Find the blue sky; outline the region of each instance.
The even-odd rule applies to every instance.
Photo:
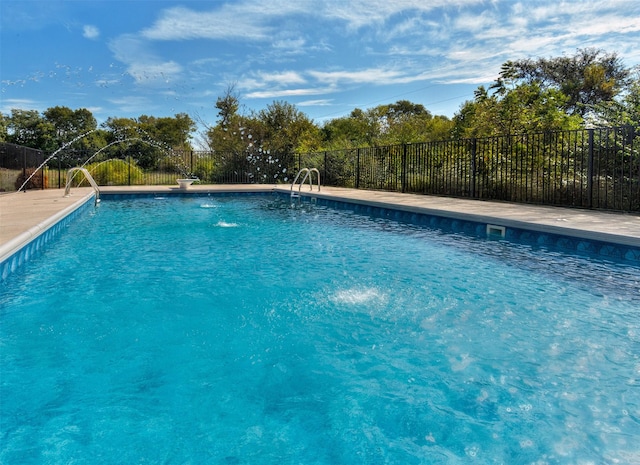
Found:
[[[234,0],[191,1],[5,0],[0,1],[0,110],[7,115],[12,108],[43,110],[55,106],[90,109],[100,123],[109,117],[170,116],[181,112],[212,125],[216,120],[215,100],[232,84],[246,110],[261,110],[276,99],[290,102],[318,123],[349,114],[355,108],[366,109],[403,99],[422,104],[434,114],[453,116],[479,85],[492,83],[505,60],[572,55],[580,48],[593,47],[618,53],[627,67],[640,64],[640,3],[636,0],[526,0]]]

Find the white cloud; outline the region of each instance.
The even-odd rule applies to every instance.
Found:
[[[270,36],[271,29],[263,24],[264,17],[256,12],[251,12],[249,8],[236,5],[225,4],[220,8],[209,12],[196,11],[183,7],[175,7],[163,11],[161,17],[153,26],[142,31],[142,36],[149,39],[160,40],[180,40],[201,38],[210,39],[242,39],[247,40],[264,39]]]
[[[321,88],[304,88],[300,89],[272,90],[255,91],[249,92],[243,96],[249,98],[257,98],[264,99],[271,98],[294,97],[299,96],[318,95],[325,94],[331,91],[333,89]]]
[[[318,99],[316,100],[308,100],[297,103],[297,106],[301,107],[312,106],[331,106],[333,103],[333,99]]]
[[[33,110],[40,111],[43,106],[42,104],[34,100],[30,99],[23,99],[11,98],[9,99],[2,99],[2,106],[0,107],[0,111],[2,114],[9,115],[12,109]]]
[[[382,23],[393,16],[409,12],[413,14],[422,13],[429,13],[440,8],[459,8],[476,4],[482,4],[484,0],[396,0],[392,1],[386,0],[352,0],[348,2],[341,0],[330,0],[321,3],[322,6],[315,9],[327,17],[345,21],[351,29],[357,29],[367,26]]]
[[[100,33],[99,29],[96,27],[92,25],[85,25],[83,28],[83,37],[87,38],[88,39],[95,39],[99,37]]]
[[[397,83],[399,79],[403,79],[407,76],[399,71],[380,68],[371,68],[353,71],[348,70],[334,71],[315,71],[317,70],[308,71],[308,74],[312,76],[321,82],[334,85],[341,83],[356,83],[360,84],[365,83],[382,84],[393,83]]]
[[[305,45],[305,40],[301,38],[291,38],[287,39],[283,39],[275,41],[272,45],[274,48],[286,51],[293,52],[303,52],[303,48]]]
[[[317,19],[336,20],[342,21],[351,30],[383,23],[394,15],[405,14],[428,13],[439,8],[458,8],[478,4],[483,4],[485,0],[432,0],[428,2],[421,0],[351,0],[347,3],[343,0],[302,1],[294,2],[287,0],[273,0],[269,2],[249,0],[223,4],[213,3],[216,7],[207,11],[198,11],[185,7],[174,7],[163,10],[158,20],[150,27],[143,30],[142,34],[145,38],[155,40],[220,39],[268,40],[281,31],[270,23],[274,20],[299,15]]]
[[[254,73],[257,78],[252,80],[254,85],[263,86],[270,86],[275,84],[282,85],[296,85],[303,84],[307,81],[299,72],[295,71],[269,72],[262,71]]]
[[[148,98],[143,97],[135,95],[125,96],[126,97],[116,98],[110,99],[109,102],[117,106],[121,112],[128,113],[143,113],[147,112],[152,105]]]
[[[127,73],[133,77],[138,84],[157,84],[168,83],[182,72],[182,66],[174,61],[164,61],[149,50],[147,42],[134,35],[123,35],[110,42],[109,47],[114,53],[116,59],[127,65]]]

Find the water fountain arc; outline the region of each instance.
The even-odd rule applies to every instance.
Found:
[[[70,170],[67,174],[67,186],[69,186],[75,176],[83,169],[86,170],[85,177],[93,179],[85,168],[88,163],[99,154],[109,147],[121,143],[134,141],[138,141],[160,149],[170,154],[171,157],[181,160],[179,156],[175,154],[173,148],[161,146],[162,144],[139,137],[126,137],[128,138],[118,139],[108,144],[101,148],[93,154],[80,166],[74,170]],[[74,143],[98,130],[94,129],[79,135],[56,150],[41,163],[16,191],[18,192],[23,191],[25,187],[39,171],[62,151]],[[177,180],[181,188],[185,187],[193,182],[198,181],[198,179],[190,176],[187,169],[178,162],[177,167],[183,177]],[[64,188],[66,192],[68,187]]]

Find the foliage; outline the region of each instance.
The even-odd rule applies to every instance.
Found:
[[[8,142],[8,130],[9,118],[5,115],[0,112],[0,142]]]
[[[27,179],[31,178],[24,187],[24,189],[41,189],[48,185],[48,178],[45,171],[41,171],[37,173],[32,177],[31,176],[35,173],[35,168],[29,168],[19,174],[15,182],[15,189],[18,190],[23,184]]]
[[[591,105],[588,120],[589,124],[596,126],[627,126],[640,127],[640,66],[634,70],[633,76],[630,80],[627,87],[619,99]]]
[[[314,150],[319,146],[320,132],[313,122],[293,105],[286,102],[274,102],[259,112],[246,115],[237,113],[240,107],[237,97],[228,90],[226,95],[218,99],[216,105],[219,109],[219,122],[207,131],[208,145],[213,151],[221,155],[220,164],[215,171],[236,173],[239,181],[252,180],[260,182],[276,182],[280,180],[288,180],[289,174],[294,168],[296,152]]]
[[[353,147],[391,145],[449,138],[453,124],[449,119],[443,116],[433,117],[429,111],[422,105],[413,103],[406,100],[400,100],[395,103],[379,106],[366,110],[355,109],[349,116],[328,121],[321,130],[324,138],[323,145],[323,150],[329,150]]]
[[[502,82],[514,80],[529,84],[538,83],[542,89],[554,89],[559,91],[567,97],[563,104],[563,108],[570,114],[585,115],[590,106],[611,100],[622,91],[628,83],[629,70],[625,68],[616,53],[607,53],[601,50],[592,48],[578,49],[574,56],[566,56],[551,58],[528,59],[506,62],[495,85],[499,89]]]
[[[124,160],[120,159],[112,159],[87,165],[87,169],[98,185],[137,185],[144,184],[144,174],[140,167],[136,165],[135,161],[131,159]],[[76,176],[77,185],[89,185],[81,173]]]
[[[169,147],[174,150],[191,150],[192,148],[189,141],[191,133],[196,129],[194,121],[185,113],[180,113],[170,117],[159,118],[145,115],[140,116],[137,120],[138,128],[141,133],[149,136],[151,140]]]
[[[134,158],[143,169],[155,169],[162,158],[177,151],[191,150],[191,146],[189,141],[190,135],[195,129],[195,124],[187,114],[178,114],[171,118],[159,118],[143,115],[136,119],[132,118],[108,118],[102,126],[108,130],[107,142],[110,146],[105,155],[110,158]]]
[[[343,117],[330,120],[323,125],[322,130],[323,143],[322,150],[335,150],[361,146],[365,146],[372,145],[377,134],[377,130],[373,120],[369,119],[366,113],[360,109],[354,109],[348,117]]]
[[[583,120],[578,116],[567,114],[563,109],[567,97],[555,89],[543,89],[539,84],[535,83],[522,83],[510,88],[503,87],[502,91],[489,95],[487,90],[481,87],[476,91],[474,101],[466,101],[459,112],[454,118],[454,128],[453,135],[457,138],[465,138],[491,136],[503,134],[515,134],[525,132],[538,132],[573,129],[578,128]]]
[[[263,110],[258,113],[257,117],[263,128],[261,146],[270,154],[277,155],[284,166],[289,166],[295,153],[302,150],[307,151],[312,151],[318,147],[318,141],[314,139],[319,134],[316,127],[310,119],[293,105],[283,101],[276,101],[269,105]]]
[[[204,157],[196,159],[192,170],[194,176],[198,178],[202,183],[210,183],[214,181],[214,178],[216,166],[214,159],[209,157]]]
[[[225,127],[229,126],[233,117],[237,115],[240,108],[240,103],[238,95],[236,94],[234,85],[230,85],[226,90],[224,95],[219,97],[216,102],[216,108],[218,108],[219,126]]]
[[[81,135],[90,133],[98,128],[96,120],[90,111],[86,109],[78,109],[74,111],[67,107],[56,106],[48,109],[43,112],[44,119],[51,124],[54,130],[54,138],[59,148]],[[90,140],[86,140],[85,138],[81,138],[74,148],[83,148],[90,147]]]
[[[56,149],[57,145],[54,136],[55,129],[51,122],[47,122],[36,110],[26,110],[12,109],[11,114],[6,125],[7,131],[7,142],[28,147],[39,149],[45,151],[52,151]]]

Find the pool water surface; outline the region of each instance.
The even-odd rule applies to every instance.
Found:
[[[484,240],[308,204],[291,208],[287,199],[270,196],[151,198],[105,201],[81,215],[41,254],[3,282],[0,294],[0,463],[140,463],[287,464],[640,463],[640,270],[635,267],[494,240]]]

